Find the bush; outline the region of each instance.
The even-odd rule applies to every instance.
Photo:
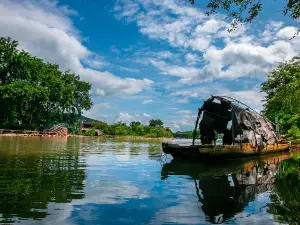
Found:
[[[292,128],[288,130],[289,140],[294,141],[300,142],[298,141],[300,141],[300,129],[296,126],[295,125],[291,127]]]
[[[93,128],[91,129],[81,135],[85,136],[96,136],[95,133],[96,135],[96,130],[97,129]]]

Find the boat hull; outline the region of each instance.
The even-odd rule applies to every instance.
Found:
[[[263,149],[259,150],[258,148],[253,148],[250,144],[234,145],[225,145],[221,146],[211,145],[207,145],[181,146],[177,144],[164,143],[162,144],[163,152],[167,154],[171,154],[175,158],[186,158],[198,160],[204,160],[208,159],[212,160],[229,159],[239,158],[253,156],[262,155],[270,153],[282,152],[289,151],[290,144],[282,144],[266,145]]]

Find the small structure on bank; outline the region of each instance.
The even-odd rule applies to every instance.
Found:
[[[94,122],[83,120],[79,120],[78,125],[80,133],[85,133],[93,129],[93,126]],[[101,134],[99,129],[95,129],[95,133],[94,136],[99,136]]]
[[[174,157],[189,157],[202,159],[205,158],[231,158],[263,154],[273,152],[289,150],[289,145],[286,143],[280,143],[279,141],[272,123],[264,116],[258,113],[239,101],[229,97],[219,96],[213,96],[205,101],[201,108],[199,108],[194,131],[193,142],[191,146],[180,146],[175,144],[163,143],[163,148],[164,152],[170,154]],[[199,125],[200,133],[201,145],[195,145],[196,132]],[[217,139],[217,134],[223,134]],[[218,144],[216,146],[216,139]]]

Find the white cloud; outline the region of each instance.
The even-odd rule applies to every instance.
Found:
[[[197,26],[195,30],[196,33],[209,33],[213,34],[220,30],[220,29],[225,28],[229,26],[229,24],[221,20],[217,20],[213,18],[209,20],[200,25]]]
[[[264,42],[268,42],[273,40],[276,35],[275,34],[284,24],[283,22],[279,21],[272,21],[265,26],[265,30],[260,34],[260,40],[261,38]]]
[[[213,95],[216,96],[226,96],[234,98],[251,107],[257,110],[261,110],[262,108],[262,99],[263,101],[265,95],[257,88],[249,89],[251,90],[232,91],[220,85],[212,84],[214,85],[209,86],[205,86],[193,88],[191,88],[188,90],[182,90],[174,92],[172,92],[169,96],[180,97],[184,99],[191,99],[189,98],[195,99],[204,100],[208,98]]]
[[[155,67],[160,70],[162,74],[180,77],[179,83],[196,83],[218,79],[235,79],[240,77],[251,76],[264,79],[269,72],[280,62],[287,61],[297,54],[297,49],[300,48],[300,45],[296,46],[298,40],[294,40],[293,43],[282,40],[278,40],[266,47],[265,47],[248,43],[229,43],[222,49],[217,48],[214,46],[209,47],[203,55],[203,60],[207,64],[200,68],[188,65],[174,65],[168,64],[164,61],[150,60],[150,63]],[[189,58],[193,58],[190,55]]]
[[[81,78],[92,83],[95,88],[102,90],[105,95],[122,94],[120,93],[131,94],[137,94],[154,83],[147,79],[139,80],[132,78],[121,78],[111,73],[104,71],[99,71],[84,67],[82,62],[87,64],[93,68],[101,68],[106,63],[94,56],[96,55],[83,45],[78,31],[73,25],[69,17],[70,13],[75,15],[75,12],[65,7],[60,7],[54,2],[45,0],[40,2],[27,0],[19,2],[5,0],[0,1],[0,36],[8,36],[19,41],[19,47],[28,51],[33,55],[41,58],[46,61],[60,65],[61,69],[66,70],[70,69],[74,72],[79,74]]]
[[[236,99],[249,106],[255,110],[259,111],[262,110],[262,106],[263,102],[262,102],[264,98],[265,94],[261,92],[257,89],[253,89],[251,90],[233,91],[225,93],[222,94],[222,95],[231,97]]]
[[[174,58],[174,54],[169,51],[159,51],[161,52],[157,52],[157,58],[164,59],[173,59]]]
[[[101,204],[120,204],[124,203],[129,199],[141,199],[146,198],[149,196],[146,190],[143,190],[128,181],[120,181],[116,182],[116,181],[112,182],[110,181],[96,180],[87,182],[85,190],[86,195],[84,199],[73,200],[72,204],[77,205],[83,205],[88,203]]]
[[[196,54],[191,53],[187,53],[184,57],[187,64],[189,65],[193,65],[197,64],[200,60],[200,57]]]
[[[179,204],[172,206],[166,208],[159,211],[154,215],[156,215],[152,222],[151,221],[150,225],[159,224],[205,224],[209,223],[205,220],[206,216],[203,211],[198,208],[200,204],[196,198],[188,198],[190,199],[185,200],[187,199],[177,200]]]
[[[148,124],[150,119],[152,119],[152,116],[146,113],[140,114],[132,114],[125,112],[120,112],[115,121],[118,122],[123,122],[128,124],[133,121],[138,121],[145,125]]]
[[[96,57],[91,58],[93,59],[88,58],[83,60],[84,63],[90,67],[94,69],[102,69],[104,67],[109,65],[109,63],[105,61],[103,61],[105,60],[101,57],[96,56]]]
[[[147,100],[146,100],[141,103],[143,104],[149,104],[155,102],[151,99]]]
[[[189,102],[188,98],[184,98],[180,99],[176,99],[175,102],[178,103],[183,104],[187,104]]]
[[[105,96],[105,91],[101,89],[97,88],[96,91],[96,95]]]
[[[112,119],[111,116],[109,116],[105,113],[107,109],[115,109],[118,107],[111,104],[112,103],[105,102],[103,103],[98,103],[94,105],[93,106],[90,110],[86,111],[83,112],[83,115],[90,118],[102,121],[109,122],[110,122],[109,119]]]
[[[197,25],[197,21],[205,19],[205,15],[196,8],[186,6],[186,4],[180,4],[179,1],[169,0],[163,2],[147,0],[143,1],[139,0],[137,1],[129,0],[120,0],[116,2],[115,10],[116,14],[119,19],[126,18],[129,22],[136,21],[141,33],[148,35],[151,39],[167,40],[171,46],[178,47],[184,47],[205,48],[206,44],[200,42],[194,43],[188,43],[188,34],[192,32],[195,25]],[[173,15],[180,17],[180,19],[171,16]],[[209,42],[209,39],[205,39],[206,42]],[[133,11],[135,13],[127,13]]]
[[[115,10],[116,14],[130,22],[136,22],[140,32],[152,39],[165,41],[172,47],[176,48],[180,51],[185,52],[190,49],[203,54],[202,65],[194,53],[185,54],[185,58],[187,65],[177,61],[174,63],[168,62],[163,58],[155,57],[148,60],[152,65],[160,70],[162,74],[179,77],[179,82],[183,83],[200,82],[218,79],[234,79],[247,76],[255,76],[264,79],[268,73],[279,63],[290,59],[298,53],[300,49],[300,44],[299,37],[289,40],[296,32],[298,28],[291,26],[284,27],[283,22],[273,21],[266,25],[263,31],[257,30],[253,30],[250,25],[244,25],[240,26],[235,30],[229,33],[227,29],[230,23],[225,17],[221,15],[217,17],[206,17],[200,9],[189,5],[188,3],[177,0],[156,1],[148,0],[118,0],[117,8]],[[131,2],[135,3],[134,7],[135,13],[127,16],[121,13],[125,11],[130,11]]]
[[[180,97],[187,98],[195,98],[201,100],[208,98],[212,95],[217,95],[222,93],[229,92],[229,90],[221,85],[209,83],[205,84],[207,85],[198,86],[200,87],[191,88],[187,90],[180,90],[170,93],[170,96]]]
[[[286,26],[288,27],[285,27],[279,30],[276,35],[278,38],[287,39],[291,39],[293,35],[297,33],[298,29],[296,27],[290,26]],[[298,36],[295,38],[299,40],[299,36]]]
[[[133,68],[129,68],[121,66],[120,69],[121,71],[125,71],[135,73],[140,72],[140,70],[138,69]]]
[[[182,115],[188,115],[193,113],[192,110],[179,110],[175,113]]]
[[[193,114],[192,110],[191,112],[187,113],[183,113],[177,116],[169,116],[167,120],[165,122],[165,126],[170,127],[174,132],[177,131],[181,131],[192,130],[195,124],[196,117],[196,113]]]
[[[234,79],[239,77],[250,76],[248,75],[261,77],[261,75],[266,75],[274,66],[280,62],[283,62],[291,58],[297,54],[294,46],[289,42],[280,40],[273,43],[266,47],[256,45],[249,43],[232,43],[228,44],[225,48],[221,49],[217,49],[216,47],[210,47],[204,55],[203,58],[207,63],[203,68],[201,74],[206,74],[216,78],[230,79]]]
[[[202,81],[206,81],[211,80],[211,77],[207,76],[207,74],[203,73],[202,74],[202,70],[192,66],[180,66],[167,64],[166,62],[162,61],[157,61],[152,59],[150,62],[153,66],[160,70],[162,74],[167,75],[173,76],[180,77],[179,83],[190,83],[195,77],[197,80],[201,79]]]

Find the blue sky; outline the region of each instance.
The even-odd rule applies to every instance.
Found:
[[[62,70],[69,69],[80,75],[82,79],[92,83],[92,99],[95,106],[84,115],[111,123],[118,121],[130,122],[135,119],[147,124],[150,118],[161,118],[173,131],[191,129],[195,120],[197,109],[202,104],[203,100],[211,95],[230,95],[259,110],[262,106],[263,93],[259,91],[260,83],[264,81],[267,75],[278,63],[289,60],[300,51],[300,37],[289,40],[299,26],[297,22],[283,16],[281,12],[283,1],[265,1],[262,14],[250,24],[242,25],[232,33],[226,32],[231,22],[221,14],[209,17],[205,17],[205,1],[199,1],[193,6],[184,0],[64,0],[58,1],[40,0],[1,0],[0,5],[0,36],[9,36],[19,41],[21,48],[46,61],[59,64]]]

